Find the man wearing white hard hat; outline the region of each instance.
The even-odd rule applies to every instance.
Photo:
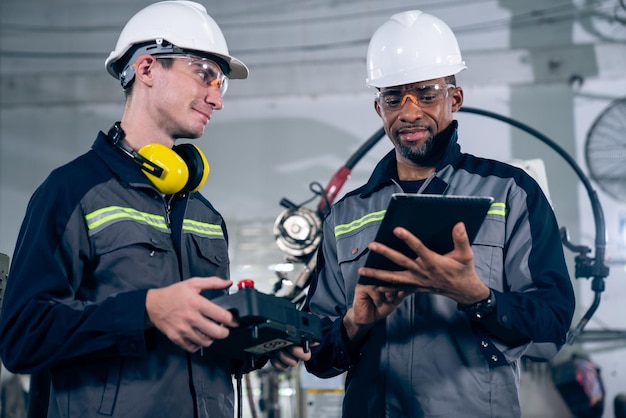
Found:
[[[531,351],[549,360],[565,342],[574,309],[574,296],[563,254],[557,222],[549,203],[536,182],[519,168],[461,152],[454,113],[463,105],[463,91],[456,83],[455,75],[466,68],[452,30],[437,17],[415,10],[394,15],[372,35],[367,55],[367,84],[376,90],[374,106],[394,147],[377,165],[367,183],[338,200],[326,219],[317,272],[309,291],[306,308],[323,318],[325,337],[306,364],[309,371],[323,378],[347,372],[343,417],[520,417],[519,386],[521,356]],[[418,257],[411,257],[380,243],[373,242],[387,206],[393,193],[493,197],[493,202],[471,245],[464,223],[456,223],[449,232],[454,250],[440,253],[431,250],[405,228],[394,228],[394,232]],[[370,253],[380,254],[401,268],[386,270],[363,267]]]
[[[206,350],[215,340],[224,339],[238,324],[230,311],[210,301],[213,296],[226,295],[230,286],[227,230],[221,215],[200,192],[210,169],[201,149],[191,144],[175,144],[179,138],[199,138],[216,111],[221,110],[229,79],[246,79],[249,69],[229,53],[222,31],[201,4],[189,1],[162,1],[141,10],[124,26],[115,49],[106,60],[105,69],[121,83],[127,98],[123,115],[106,133],[100,131],[90,151],[51,173],[30,200],[13,258],[0,320],[0,356],[9,370],[33,375],[30,416],[80,418],[111,416],[129,418],[168,417],[233,418],[235,401],[231,374],[244,372],[239,364],[235,371],[229,357]],[[300,346],[273,353],[272,363],[281,370],[311,356]]]

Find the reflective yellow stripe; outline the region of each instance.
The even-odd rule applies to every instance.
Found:
[[[115,223],[128,220],[148,225],[163,231],[169,231],[169,229],[164,216],[147,213],[131,208],[116,206],[106,207],[85,215],[85,219],[89,230],[89,234],[92,235],[101,230]]]
[[[183,233],[191,233],[202,236],[217,237],[223,237],[224,235],[221,225],[206,223],[201,222],[189,219],[184,219],[183,224]]]
[[[132,221],[151,226],[163,232],[170,232],[164,215],[156,215],[139,211],[135,209],[131,208],[116,206],[111,206],[97,210],[86,215],[85,218],[90,236],[113,224],[122,221]],[[210,237],[223,237],[224,235],[221,225],[206,223],[184,218],[183,225],[183,232]]]
[[[362,217],[347,224],[343,224],[335,226],[335,237],[351,232],[364,226],[372,222],[376,222],[382,220],[387,210],[380,210],[382,211],[373,212],[366,215]]]
[[[492,203],[488,212],[486,213],[489,215],[493,215],[506,216],[506,204],[503,202],[495,202],[493,203]]]

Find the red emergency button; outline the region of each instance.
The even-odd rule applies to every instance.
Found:
[[[238,289],[247,288],[254,288],[254,280],[250,279],[243,279],[239,281],[237,285]]]

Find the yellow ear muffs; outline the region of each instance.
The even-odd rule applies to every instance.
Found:
[[[155,143],[143,146],[137,153],[162,170],[161,173],[156,172],[151,165],[145,163],[141,164],[145,174],[159,191],[165,194],[173,194],[183,190],[189,179],[189,169],[183,158],[171,149],[164,145]]]
[[[182,191],[195,192],[201,189],[207,179],[210,169],[206,158],[200,149],[192,144],[183,144],[175,146],[171,149],[161,144],[156,143],[146,145],[137,152],[123,142],[125,134],[121,127],[121,122],[116,122],[107,134],[114,146],[141,166],[142,169],[148,178],[159,191],[165,194],[173,194]]]
[[[174,146],[173,150],[184,160],[187,165],[189,172],[189,177],[187,182],[184,187],[184,190],[195,192],[201,189],[208,177],[210,168],[205,156],[201,150],[195,145],[186,143]]]

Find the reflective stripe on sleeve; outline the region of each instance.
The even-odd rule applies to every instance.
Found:
[[[189,233],[197,235],[211,238],[220,237],[224,237],[224,234],[221,225],[206,223],[193,220],[189,219],[184,219],[183,224],[183,233]]]
[[[490,208],[487,213],[489,215],[493,215],[506,216],[506,204],[503,202],[495,202],[491,204]]]

